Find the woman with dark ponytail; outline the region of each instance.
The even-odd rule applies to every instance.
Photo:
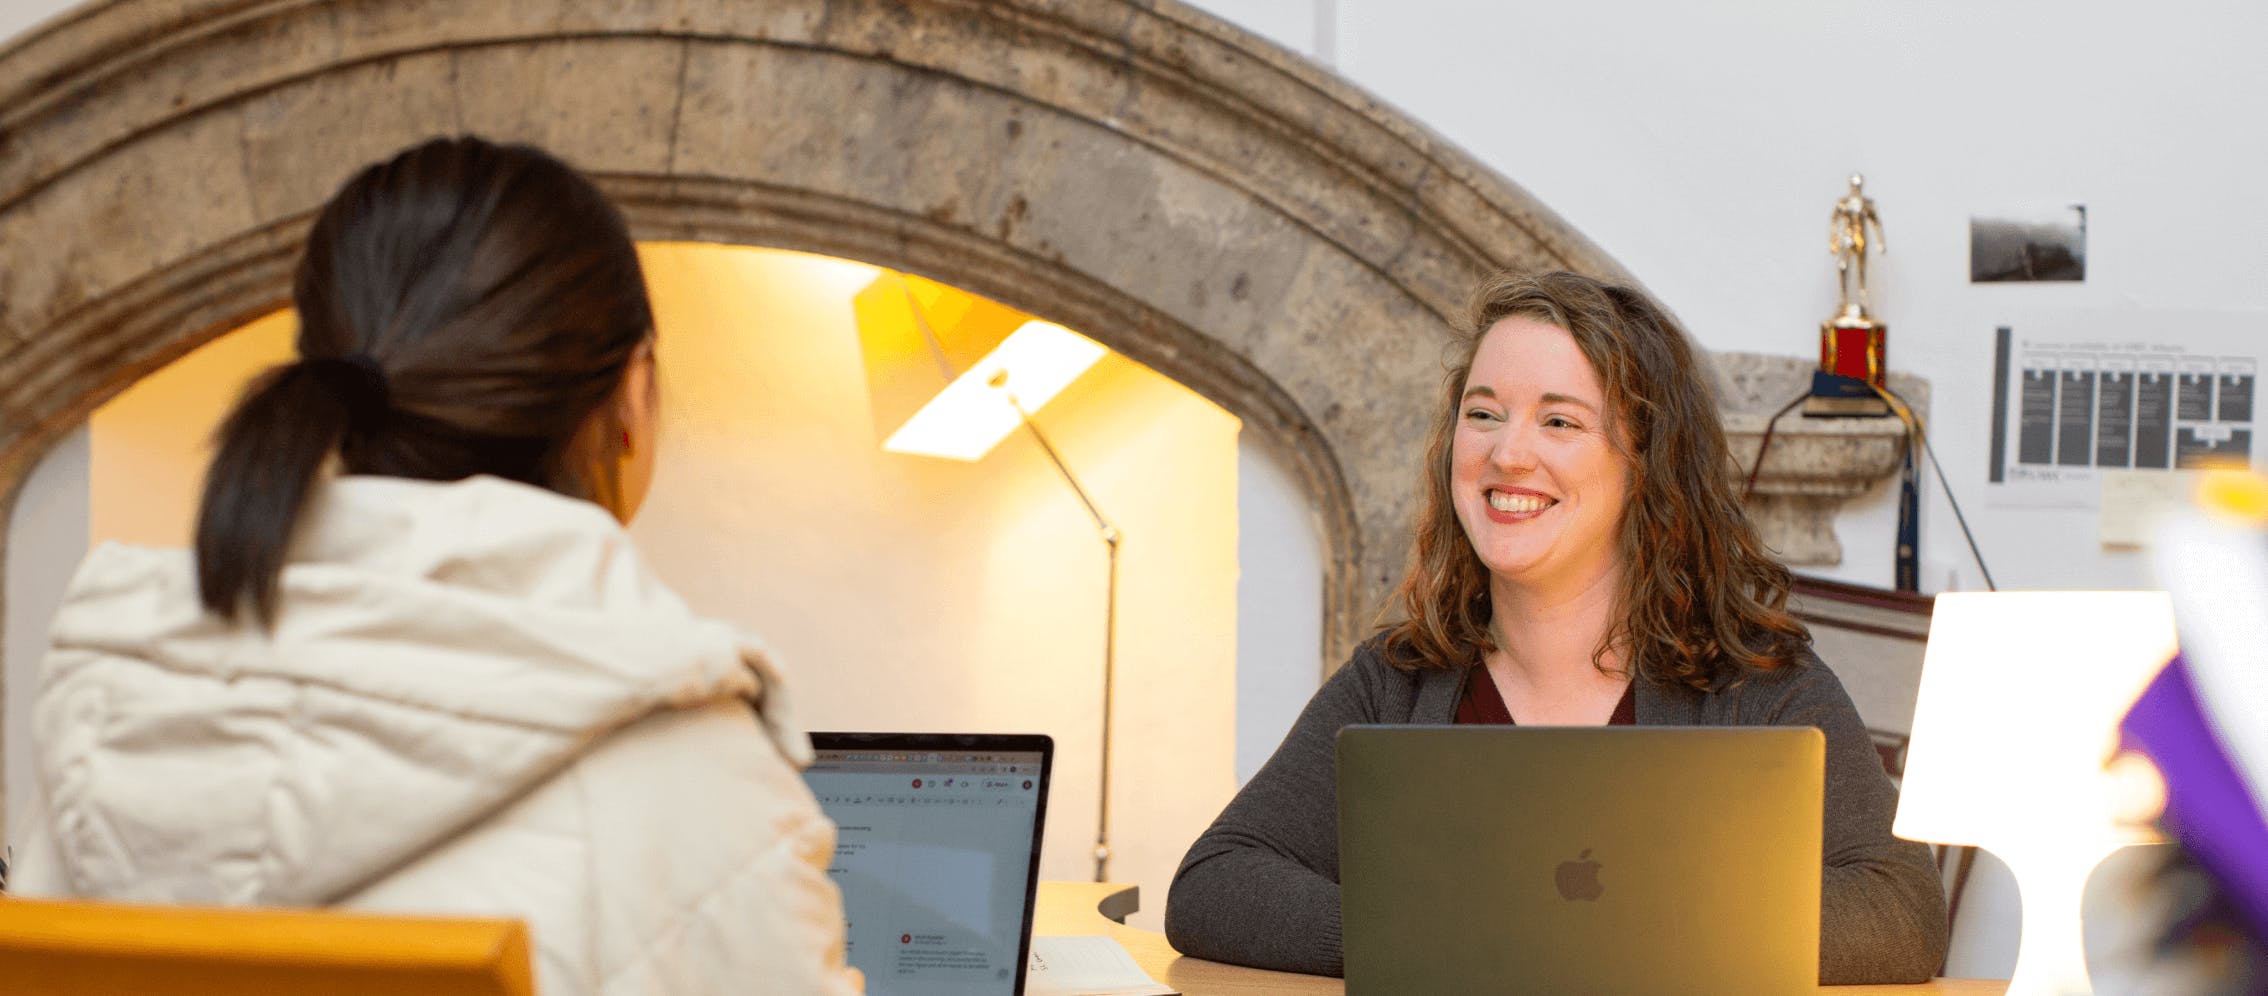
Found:
[[[860,979],[844,963],[841,899],[826,876],[834,834],[795,772],[810,756],[773,662],[747,634],[695,615],[642,563],[623,528],[648,490],[655,447],[654,324],[637,256],[621,216],[588,180],[540,150],[462,138],[424,143],[353,177],[317,216],[295,279],[299,358],[257,379],[220,429],[190,552],[102,546],[82,566],[53,625],[35,717],[38,812],[9,884],[24,892],[164,903],[292,905],[523,917],[531,926],[542,993],[856,992]]]

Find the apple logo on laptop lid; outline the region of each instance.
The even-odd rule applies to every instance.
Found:
[[[1590,859],[1591,849],[1586,848],[1576,860],[1562,862],[1556,867],[1555,882],[1558,892],[1564,899],[1572,901],[1595,901],[1603,895],[1604,888],[1599,879],[1602,863]]]

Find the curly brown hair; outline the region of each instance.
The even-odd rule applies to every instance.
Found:
[[[1451,497],[1452,447],[1462,392],[1484,335],[1506,317],[1527,316],[1568,331],[1605,386],[1610,436],[1621,439],[1629,469],[1629,495],[1617,538],[1624,571],[1613,624],[1593,654],[1602,670],[1609,651],[1619,651],[1638,676],[1660,684],[1708,689],[1750,670],[1771,670],[1801,661],[1809,640],[1808,630],[1785,609],[1792,578],[1765,550],[1734,491],[1734,469],[1712,391],[1676,321],[1641,292],[1564,271],[1537,275],[1507,270],[1489,276],[1475,289],[1452,346],[1453,364],[1434,420],[1422,480],[1425,501],[1416,521],[1411,564],[1396,593],[1405,617],[1384,629],[1385,659],[1403,669],[1455,669],[1477,664],[1491,650],[1489,576],[1459,521]]]

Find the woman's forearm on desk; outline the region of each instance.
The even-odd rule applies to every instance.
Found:
[[[1863,864],[1826,868],[1822,890],[1821,981],[1823,985],[1920,983],[1935,977],[1944,958],[1946,930],[1939,891],[1918,886],[1910,869],[1895,862],[1868,862]]]
[[[1290,861],[1255,848],[1225,846],[1217,853],[1202,859],[1193,854],[1169,892],[1165,921],[1167,939],[1178,952],[1199,958],[1284,971],[1336,976],[1342,974],[1339,885]]]

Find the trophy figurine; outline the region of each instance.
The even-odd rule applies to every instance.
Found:
[[[1862,191],[1863,175],[1851,175],[1848,194],[1836,203],[1830,221],[1830,251],[1836,258],[1840,307],[1835,317],[1821,324],[1821,371],[1882,386],[1885,373],[1884,355],[1886,326],[1869,315],[1866,275],[1867,255],[1870,247],[1888,251],[1873,203]]]

